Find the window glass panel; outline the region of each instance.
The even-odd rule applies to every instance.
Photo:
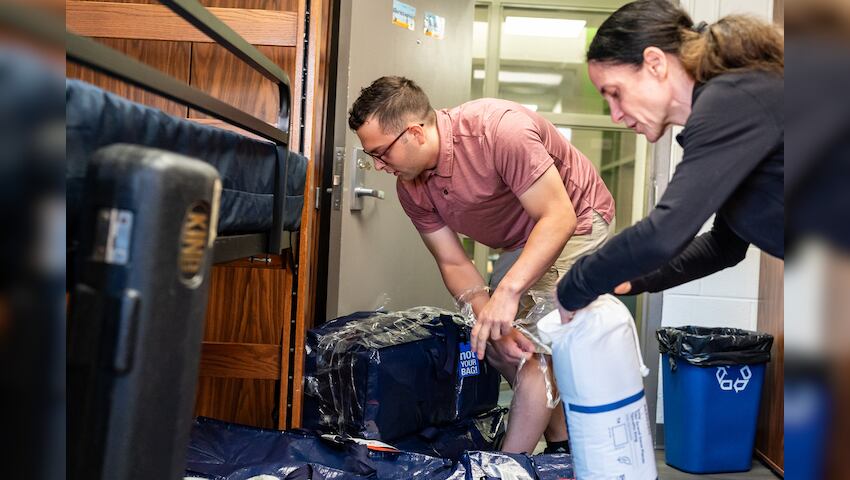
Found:
[[[484,97],[485,61],[488,43],[489,7],[485,5],[476,5],[474,15],[473,34],[472,57],[472,66],[471,99],[477,99]]]
[[[503,11],[501,29],[499,86],[498,97],[515,101],[540,112],[598,114],[608,115],[609,111],[607,104],[589,80],[586,65],[586,51],[596,31],[609,14],[560,10],[513,8],[505,7]],[[478,68],[473,66],[473,77]],[[478,75],[483,75],[483,69]]]
[[[588,157],[600,173],[601,177],[615,200],[617,222],[616,231],[618,232],[632,224],[635,219],[632,218],[634,199],[636,133],[630,131],[577,128],[570,129],[572,144]],[[558,126],[559,130],[563,132],[568,127]]]

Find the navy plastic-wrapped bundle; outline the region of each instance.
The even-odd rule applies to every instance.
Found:
[[[508,409],[498,407],[492,410],[473,417],[459,420],[453,424],[441,427],[430,427],[418,433],[392,442],[393,446],[401,450],[454,460],[459,460],[466,451],[473,450],[482,450],[487,451],[499,449],[506,430]]]
[[[472,450],[453,460],[379,446],[368,446],[343,437],[331,435],[320,436],[303,430],[281,431],[238,425],[202,417],[195,420],[187,456],[186,479],[244,480],[262,478],[285,480],[351,480],[374,479],[400,480],[404,479],[457,480],[503,479],[508,480],[575,480],[572,459],[569,454],[553,454],[529,455]]]
[[[469,348],[469,330],[460,315],[432,307],[417,307],[394,313],[363,312],[336,319],[308,332],[305,368],[305,400],[303,426],[321,431],[345,433],[356,437],[391,441],[419,433],[430,427],[447,425],[493,409],[498,401],[499,373],[485,362],[479,362]]]
[[[542,454],[533,456],[496,452],[472,451],[464,455],[461,462],[464,468],[467,480],[575,480],[572,458],[570,454]]]
[[[443,479],[464,477],[452,477],[456,469],[455,463],[449,460],[408,452],[384,452],[370,449],[366,446],[349,440],[326,438],[304,431],[280,431],[239,425],[201,417],[194,422],[186,460],[186,477],[222,480],[246,480],[262,475],[277,479],[356,479],[377,478],[393,480],[405,480],[415,478]]]

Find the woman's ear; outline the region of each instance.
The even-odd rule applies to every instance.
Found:
[[[666,77],[668,69],[668,63],[667,54],[659,48],[651,45],[644,50],[643,55],[644,66],[650,74],[657,78],[662,79]]]

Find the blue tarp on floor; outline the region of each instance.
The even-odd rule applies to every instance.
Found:
[[[456,461],[406,451],[396,452],[377,451],[349,440],[326,439],[307,431],[282,431],[254,428],[201,417],[195,421],[187,456],[187,478],[197,478],[223,480],[246,480],[256,478],[290,480],[343,480],[378,479],[397,480],[417,478],[440,480],[505,479],[522,480],[574,479],[571,457],[567,454],[540,455],[532,456],[479,451],[467,451]]]

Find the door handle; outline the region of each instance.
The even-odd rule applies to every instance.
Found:
[[[364,196],[373,197],[379,199],[385,199],[385,192],[381,190],[362,187],[355,187],[354,192],[356,197],[366,197]]]
[[[362,211],[364,207],[364,197],[371,197],[381,200],[385,198],[386,194],[384,190],[366,187],[366,172],[372,169],[372,163],[369,156],[364,152],[362,148],[356,147],[349,162],[348,170],[352,172],[350,181],[348,193],[350,201],[349,209],[352,211]]]

